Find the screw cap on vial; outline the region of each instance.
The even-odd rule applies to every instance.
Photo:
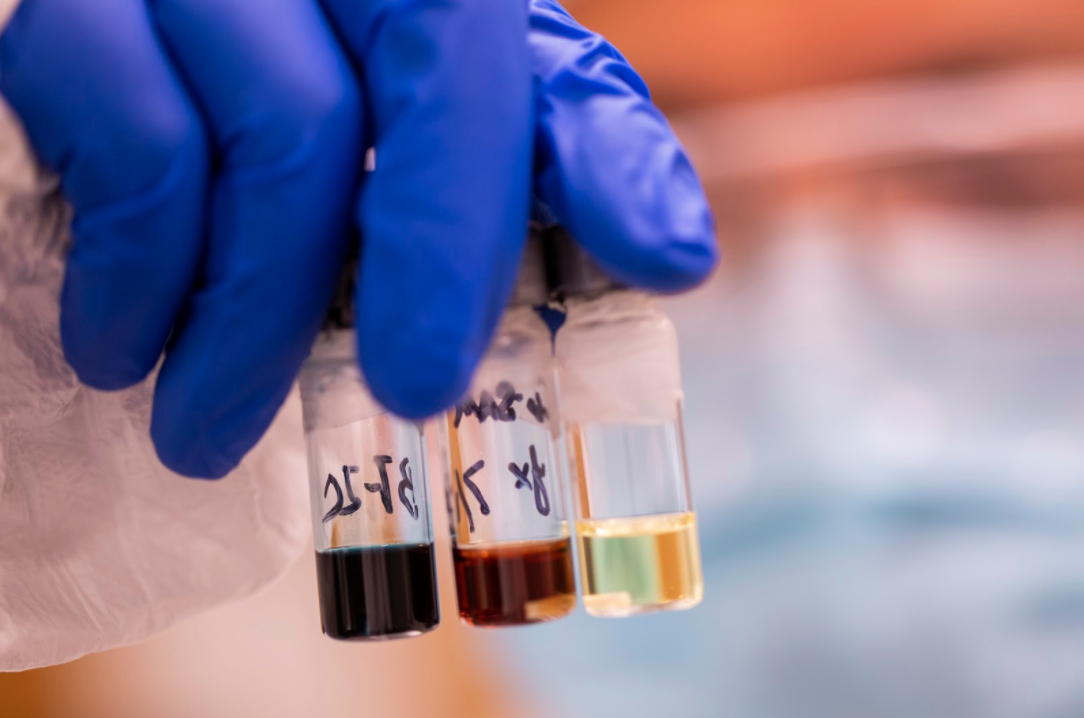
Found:
[[[554,224],[545,228],[542,234],[547,284],[551,296],[560,301],[573,297],[592,296],[625,288],[622,284],[605,273],[598,265],[579,245],[565,228],[559,225]]]
[[[354,293],[356,288],[359,265],[359,245],[355,243],[353,248],[348,254],[342,266],[332,299],[323,322],[322,328],[324,332],[355,328],[356,322]]]

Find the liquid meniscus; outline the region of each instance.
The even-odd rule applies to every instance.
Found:
[[[697,605],[703,597],[703,582],[695,513],[689,512],[616,519],[591,519],[577,522],[585,608],[594,616],[620,617],[651,611],[687,609]]]
[[[330,637],[342,640],[377,640],[420,635],[439,624],[439,608],[433,548],[432,544],[412,544],[341,548],[315,552],[323,632]]]
[[[459,610],[462,621],[474,626],[510,626],[554,620],[569,614],[576,605],[575,582],[570,538],[563,538],[457,547],[453,552]]]

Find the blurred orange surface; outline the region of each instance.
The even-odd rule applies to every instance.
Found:
[[[583,24],[606,35],[645,77],[657,101],[667,109],[684,108],[704,102],[775,93],[813,85],[861,80],[880,76],[971,69],[1012,60],[1033,60],[1084,51],[1084,4],[1078,0],[835,0],[693,0],[582,0],[571,4],[571,10]]]

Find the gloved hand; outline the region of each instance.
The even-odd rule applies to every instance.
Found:
[[[263,434],[284,398],[319,328],[356,223],[363,239],[356,308],[361,365],[377,399],[398,414],[419,418],[449,406],[466,390],[471,372],[485,350],[514,282],[532,188],[608,272],[630,284],[669,292],[689,287],[707,276],[717,258],[712,223],[702,191],[686,157],[634,71],[606,41],[580,27],[553,1],[480,0],[24,0],[0,41],[0,89],[21,117],[40,160],[57,173],[76,214],[61,303],[61,334],[66,357],[84,383],[100,389],[121,389],[143,380],[166,352],[155,389],[151,434],[163,463],[184,475],[217,478],[227,473]],[[362,155],[369,144],[377,147],[378,167],[361,182]]]

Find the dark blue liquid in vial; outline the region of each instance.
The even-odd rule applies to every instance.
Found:
[[[341,548],[316,553],[317,573],[323,631],[329,637],[342,640],[373,640],[414,635],[426,632],[439,624],[439,608],[433,546],[416,544]]]

